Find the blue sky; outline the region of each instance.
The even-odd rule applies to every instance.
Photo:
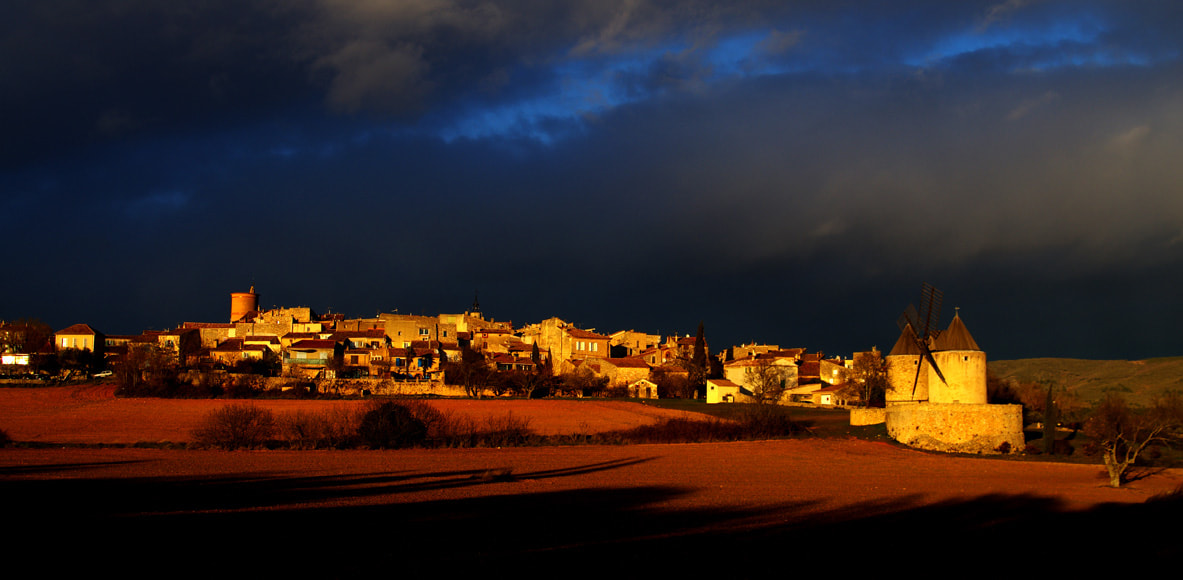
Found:
[[[490,314],[526,324],[554,315],[603,331],[692,332],[701,319],[716,346],[756,340],[841,353],[894,343],[896,317],[926,281],[942,288],[991,357],[1139,358],[1183,353],[1175,331],[1183,319],[1174,297],[1183,276],[1183,171],[1175,166],[1183,136],[1180,48],[1183,10],[1170,2],[658,2],[631,0],[589,2],[308,0],[292,2],[210,2],[197,6],[102,1],[12,2],[0,10],[0,204],[10,238],[12,282],[0,292],[0,318],[39,317],[57,328],[83,321],[111,334],[227,317],[227,295],[254,284],[267,305],[304,305],[362,316],[387,311],[438,313],[463,310],[477,290]]]

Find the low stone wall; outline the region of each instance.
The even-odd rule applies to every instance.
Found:
[[[886,409],[882,408],[851,408],[850,423],[853,426],[860,426],[881,424],[885,422]]]
[[[888,434],[894,439],[910,447],[946,452],[979,453],[1000,453],[1002,448],[1008,447],[1011,452],[1021,451],[1026,446],[1022,430],[1022,405],[960,404],[918,403],[889,405],[885,415]]]
[[[344,396],[359,396],[364,393],[373,396],[422,396],[463,397],[467,396],[463,388],[444,384],[440,381],[399,381],[390,379],[360,378],[358,379],[319,379],[303,382],[315,384],[315,392],[322,394],[334,394]],[[269,389],[281,389],[296,381],[290,378],[273,377],[264,379],[265,383],[262,388]]]

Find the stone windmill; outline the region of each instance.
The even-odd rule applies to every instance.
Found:
[[[945,331],[938,330],[943,293],[928,284],[922,286],[921,309],[910,305],[896,322],[901,327],[901,336],[887,358],[889,381],[892,388],[888,397],[889,402],[926,401],[932,402],[984,404],[986,400],[986,357],[957,313]]]
[[[924,283],[920,310],[910,305],[897,322],[901,329],[900,337],[886,359],[889,386],[884,416],[888,434],[904,444],[934,450],[979,453],[992,453],[1021,449],[1023,445],[1021,405],[987,405],[986,374],[986,358],[957,312],[946,330],[938,330],[942,292]]]

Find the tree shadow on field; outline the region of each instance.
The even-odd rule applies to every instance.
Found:
[[[0,480],[0,498],[25,498],[15,509],[25,509],[38,502],[38,517],[55,514],[64,517],[127,517],[151,514],[166,515],[181,512],[202,512],[291,507],[320,502],[356,500],[373,497],[477,486],[523,480],[541,480],[577,476],[650,462],[653,458],[627,458],[572,467],[515,473],[510,467],[430,472],[392,472],[323,476],[284,476],[264,473],[254,474],[237,474],[233,477],[180,477],[65,479],[35,480]],[[20,473],[25,476],[65,471],[63,464],[24,468]],[[85,467],[113,464],[90,464]]]
[[[207,480],[178,478],[0,481],[6,521],[19,538],[6,546],[10,569],[19,570],[26,559],[39,571],[48,573],[115,571],[121,576],[260,577],[452,576],[474,572],[494,576],[538,577],[685,573],[729,577],[767,576],[770,566],[800,571],[810,561],[837,564],[831,571],[883,571],[899,565],[920,576],[982,570],[1029,571],[1042,563],[1062,571],[1074,562],[1092,567],[1094,554],[1065,558],[1099,539],[1137,534],[1138,553],[1152,559],[1177,557],[1181,550],[1174,535],[1160,532],[1183,517],[1183,492],[1139,504],[1109,504],[1085,511],[1071,511],[1055,498],[1027,495],[992,495],[927,504],[918,496],[869,501],[833,509],[813,500],[768,506],[671,508],[667,504],[693,493],[693,487],[625,486],[514,494],[514,480],[564,477],[593,470],[612,470],[644,459],[632,459],[557,470],[518,474],[482,471],[382,474],[315,478],[242,477]],[[384,503],[338,507],[299,507],[299,503],[465,487],[481,492],[487,484],[503,484],[482,497]],[[1033,541],[1048,558],[1032,563],[1026,555]]]

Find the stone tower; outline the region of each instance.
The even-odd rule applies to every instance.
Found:
[[[892,403],[928,400],[929,373],[926,369],[929,365],[923,359],[922,354],[916,343],[916,334],[909,323],[885,359],[889,388],[886,394],[886,402]],[[917,370],[923,363],[925,369],[918,374]]]
[[[939,335],[933,343],[933,357],[945,380],[941,381],[934,370],[929,370],[929,401],[935,403],[987,404],[986,377],[986,353],[980,349],[957,313],[953,319],[947,330]]]

